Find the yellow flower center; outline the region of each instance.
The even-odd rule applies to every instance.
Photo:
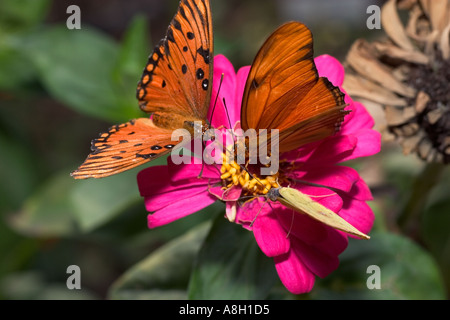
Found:
[[[224,183],[223,190],[226,190],[234,186],[240,186],[243,190],[243,195],[258,196],[267,194],[271,188],[280,188],[279,179],[279,173],[268,176],[260,177],[255,174],[250,174],[248,170],[245,167],[241,166],[234,161],[230,161],[229,157],[225,154],[222,154],[223,163],[220,170],[221,174],[221,178]]]

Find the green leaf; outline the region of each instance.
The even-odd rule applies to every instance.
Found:
[[[140,197],[136,179],[137,173],[143,168],[136,168],[113,176],[100,179],[94,179],[80,180],[76,181],[74,187],[69,195],[74,209],[74,217],[83,232],[88,232],[111,220],[127,208],[144,199]],[[162,164],[164,160],[157,159],[152,165]]]
[[[263,299],[267,297],[270,290],[278,278],[276,274],[273,261],[262,253],[257,245],[252,233],[238,225],[229,222],[222,216],[218,216],[200,252],[190,281],[189,290],[189,299]]]
[[[88,232],[102,225],[111,220],[126,209],[138,202],[143,200],[139,193],[136,177],[139,171],[145,168],[142,166],[112,176],[99,179],[94,179],[78,180],[70,195],[71,200],[74,208],[74,217],[78,224],[84,232]],[[167,157],[161,157],[151,162],[147,167],[162,165],[166,165]]]
[[[186,299],[186,293],[184,290],[191,271],[193,262],[210,227],[210,222],[205,222],[181,236],[169,242],[161,247],[129,270],[116,281],[111,288],[109,294],[109,299]]]
[[[9,140],[0,133],[0,180],[6,182],[0,185],[0,211],[7,211],[19,208],[22,203],[32,191],[37,182],[37,178],[35,161],[33,159],[33,154],[16,140]]]
[[[442,188],[442,190],[446,190],[447,195],[445,200],[443,199],[428,207],[425,211],[422,224],[421,224],[423,240],[429,249],[431,253],[435,258],[439,265],[448,291],[450,287],[450,201],[448,198],[448,188]]]
[[[150,51],[149,46],[150,40],[149,42],[148,26],[146,18],[142,15],[138,15],[133,20],[126,33],[121,45],[116,65],[113,74],[113,80],[117,89],[120,93],[119,97],[121,103],[125,106],[134,106],[133,111],[135,111],[136,116],[139,116],[137,105],[136,94],[137,83],[141,76]]]
[[[0,3],[0,30],[17,31],[32,27],[43,20],[50,6],[51,2],[50,0],[2,0]]]
[[[133,20],[129,28],[126,33],[119,51],[118,59],[112,74],[112,79],[117,93],[118,101],[122,108],[129,110],[129,118],[141,117],[143,113],[138,106],[136,96],[136,90],[138,81],[141,77],[149,52],[149,44],[148,25],[144,16],[138,15]]]
[[[380,159],[382,166],[386,173],[385,174],[388,179],[390,187],[394,187],[397,192],[391,192],[393,196],[385,196],[388,205],[397,208],[402,208],[406,203],[411,192],[411,187],[414,183],[415,178],[420,174],[424,167],[424,163],[416,157],[406,157],[400,152],[391,152],[386,154]]]
[[[9,47],[5,43],[0,49],[0,70],[2,70],[0,73],[0,88],[4,90],[16,91],[17,92],[23,90],[21,87],[24,83],[31,82],[36,76],[36,72],[34,68],[30,66],[26,59],[26,55],[22,52]]]
[[[2,262],[0,265],[0,279],[7,274],[20,269],[26,268],[39,251],[38,243],[35,239],[26,238],[19,235],[15,232],[6,224],[0,222],[0,255],[2,258]],[[0,299],[2,299],[1,294],[0,295]]]
[[[118,103],[118,95],[111,80],[111,76],[118,58],[118,46],[112,39],[96,31],[86,28],[79,30],[70,30],[62,26],[43,29],[18,42],[17,48],[27,53],[29,59],[37,69],[45,87],[53,97],[79,112],[108,121],[119,122],[129,120],[130,108],[138,108],[137,105],[131,106],[124,106]]]
[[[310,297],[314,299],[445,299],[443,284],[437,267],[434,261],[427,252],[408,239],[397,235],[381,232],[373,232],[369,241],[350,239],[348,247],[340,257],[340,264],[337,270],[325,279],[318,279]],[[380,289],[369,289],[366,282],[376,283],[375,278],[368,278],[375,275],[374,271],[368,271],[369,266],[378,266],[380,271]]]
[[[10,224],[15,230],[28,236],[49,237],[55,237],[70,234],[76,231],[76,226],[73,219],[74,211],[74,207],[68,196],[73,188],[75,182],[66,171],[65,173],[56,175],[44,184],[31,197],[27,199],[19,213],[10,216],[9,219]]]
[[[116,292],[111,293],[109,299],[118,300],[186,300],[186,292],[183,290],[175,290],[177,289],[172,290],[166,289],[168,290],[163,290],[155,289],[149,290],[129,289],[131,290],[123,289],[125,290],[120,290]]]
[[[27,200],[19,213],[10,216],[10,222],[15,230],[30,236],[49,237],[68,235],[81,231],[88,232],[110,221],[126,209],[142,199],[139,194],[135,175],[143,168],[137,168],[109,177],[101,179],[75,180],[69,175],[70,169],[54,176]],[[162,158],[150,163],[156,165],[165,163],[166,159]]]
[[[25,272],[19,272],[13,273],[5,277],[0,283],[0,290],[7,299],[14,300],[91,300],[99,298],[88,289],[82,287],[82,290],[69,290],[65,283],[53,283],[47,282],[39,271],[29,271]]]

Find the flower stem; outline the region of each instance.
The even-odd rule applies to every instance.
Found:
[[[427,163],[420,174],[416,178],[412,187],[412,191],[408,200],[402,211],[400,213],[397,219],[398,226],[403,233],[412,237],[413,238],[417,238],[420,222],[420,218],[424,210],[428,197],[428,196],[433,188],[439,180],[445,167],[442,163]]]

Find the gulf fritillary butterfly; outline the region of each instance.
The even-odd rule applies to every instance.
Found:
[[[91,143],[91,152],[81,166],[71,174],[75,179],[98,178],[109,176],[135,167],[167,154],[178,144],[183,141],[174,142],[171,138],[173,130],[181,128],[187,129],[194,136],[194,122],[200,121],[206,129],[206,117],[211,97],[213,66],[213,39],[212,20],[209,0],[181,0],[178,10],[170,24],[165,36],[155,48],[149,59],[137,88],[137,97],[140,108],[144,111],[152,114],[152,118],[141,118],[132,120],[126,123],[111,127],[108,132],[102,134]]]

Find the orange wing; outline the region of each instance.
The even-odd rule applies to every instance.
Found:
[[[138,118],[140,119],[130,121],[124,124],[118,125],[111,127],[107,133],[100,134],[100,137],[92,141],[91,148],[91,152],[82,165],[75,171],[70,174],[76,179],[100,178],[119,173],[135,167],[155,159],[168,153],[181,141],[171,141],[172,130],[156,127],[150,119],[146,118]]]
[[[208,0],[181,0],[178,11],[168,27],[166,37],[156,46],[152,55],[150,55],[137,89],[137,96],[141,109],[147,112],[158,113],[175,113],[200,120],[204,120],[208,111],[211,95],[213,68],[213,35],[210,5]]]
[[[213,41],[212,20],[209,0],[181,0],[177,13],[171,22],[165,36],[155,48],[149,59],[137,88],[137,96],[141,109],[149,113],[153,113],[152,119],[142,118],[123,124],[114,126],[106,133],[101,134],[99,138],[92,141],[92,152],[78,169],[71,174],[75,179],[100,178],[119,173],[147,162],[166,154],[181,141],[171,141],[172,130],[182,128],[194,131],[192,127],[186,127],[186,122],[197,121],[205,122],[211,96],[213,68]]]
[[[280,152],[286,152],[297,148],[304,144],[321,139],[334,133],[340,125],[346,112],[343,110],[345,106],[344,95],[338,88],[334,86],[325,78],[319,78],[314,62],[313,53],[313,39],[310,30],[303,24],[296,22],[290,22],[277,29],[266,41],[258,53],[253,63],[247,80],[242,103],[241,116],[241,124],[243,129],[280,129]]]

